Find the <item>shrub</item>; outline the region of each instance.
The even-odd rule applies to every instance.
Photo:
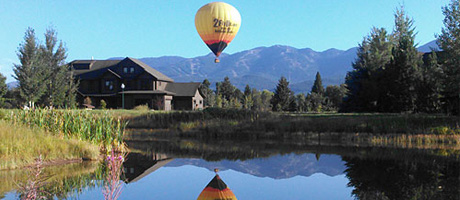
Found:
[[[133,109],[135,110],[142,111],[148,111],[149,110],[149,106],[146,104],[142,105],[135,106]]]
[[[108,104],[104,101],[106,100],[102,100],[101,99],[100,104],[101,109],[106,109],[107,105]]]

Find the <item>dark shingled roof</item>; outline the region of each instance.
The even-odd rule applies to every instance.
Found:
[[[71,62],[70,61],[69,65],[78,64],[87,64],[91,67],[87,71],[86,69],[74,70],[76,76],[82,75],[80,77],[81,78],[94,78],[101,74],[105,72],[105,70],[116,65],[122,61],[122,60],[75,60]],[[154,69],[148,65],[137,59],[128,57],[124,59],[123,60],[124,60],[128,59],[135,63],[139,66],[143,68],[146,72],[157,78],[157,79],[162,81],[173,82],[174,80],[158,71]],[[88,72],[91,72],[99,70],[96,74],[89,75],[87,76],[83,75],[84,74]]]
[[[90,65],[90,69],[88,70],[75,70],[75,75],[79,75],[84,73],[101,69],[110,67],[115,65],[119,63],[122,60],[75,60],[69,63],[70,65],[77,64],[88,64]]]
[[[137,59],[128,57],[129,58],[126,58],[131,60],[143,68],[144,68],[144,70],[151,74],[159,80],[171,82],[175,81],[174,80],[158,71],[148,65]]]
[[[168,83],[165,89],[167,91],[169,91],[175,93],[175,96],[186,96],[191,97],[195,96],[196,91],[198,90],[201,83],[197,82],[183,83],[178,83],[172,82],[174,83]]]
[[[129,91],[118,92],[121,94],[163,94],[170,95],[174,95],[176,94],[169,91],[159,90],[131,90]]]

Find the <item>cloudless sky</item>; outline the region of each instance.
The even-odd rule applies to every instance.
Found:
[[[197,33],[194,24],[195,13],[203,5],[212,1],[196,0],[109,0],[47,0],[0,0],[0,72],[8,77],[7,82],[15,81],[11,76],[13,63],[19,63],[16,55],[19,44],[23,42],[24,33],[27,27],[32,27],[40,40],[44,40],[43,32],[51,26],[58,31],[58,39],[64,42],[68,50],[68,62],[77,59],[106,59],[112,57],[132,57],[136,58],[170,56],[192,57],[205,55],[210,52]],[[414,19],[417,35],[416,40],[420,46],[435,39],[435,34],[439,34],[443,25],[442,7],[449,4],[451,0],[279,0],[252,1],[244,0],[227,0],[226,2],[238,9],[242,18],[242,24],[239,32],[233,41],[223,52],[231,54],[261,46],[288,45],[297,48],[310,48],[316,51],[322,51],[332,48],[344,50],[357,46],[373,27],[383,27],[391,31],[394,23],[394,11],[403,4],[409,17]]]

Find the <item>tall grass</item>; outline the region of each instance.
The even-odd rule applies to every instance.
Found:
[[[63,138],[76,138],[94,143],[99,145],[108,146],[115,144],[119,146],[122,142],[125,125],[126,124],[119,119],[115,119],[109,112],[101,112],[95,113],[85,110],[58,110],[37,109],[33,110],[2,110],[0,117],[11,122],[16,125],[19,124],[25,124],[31,127],[37,127],[49,132],[57,135]]]
[[[270,114],[267,112],[259,112],[247,110],[236,109],[208,108],[201,111],[183,111],[161,112],[154,112],[144,113],[133,117],[125,116],[129,121],[128,128],[160,128],[162,129],[175,127],[179,126],[184,123],[189,124],[200,124],[196,122],[200,122],[214,120],[233,120],[249,122],[253,122],[261,118],[268,116]]]
[[[98,147],[87,142],[74,139],[63,139],[50,135],[50,133],[38,128],[30,128],[23,125],[16,125],[0,120],[0,169],[14,168],[31,164],[41,155],[44,161],[58,160],[81,159],[81,158],[96,159],[99,154],[99,151]]]

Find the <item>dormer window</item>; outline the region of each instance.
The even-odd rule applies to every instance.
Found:
[[[135,70],[134,67],[123,67],[123,73],[127,74],[128,73],[132,73],[130,74],[134,73]]]

